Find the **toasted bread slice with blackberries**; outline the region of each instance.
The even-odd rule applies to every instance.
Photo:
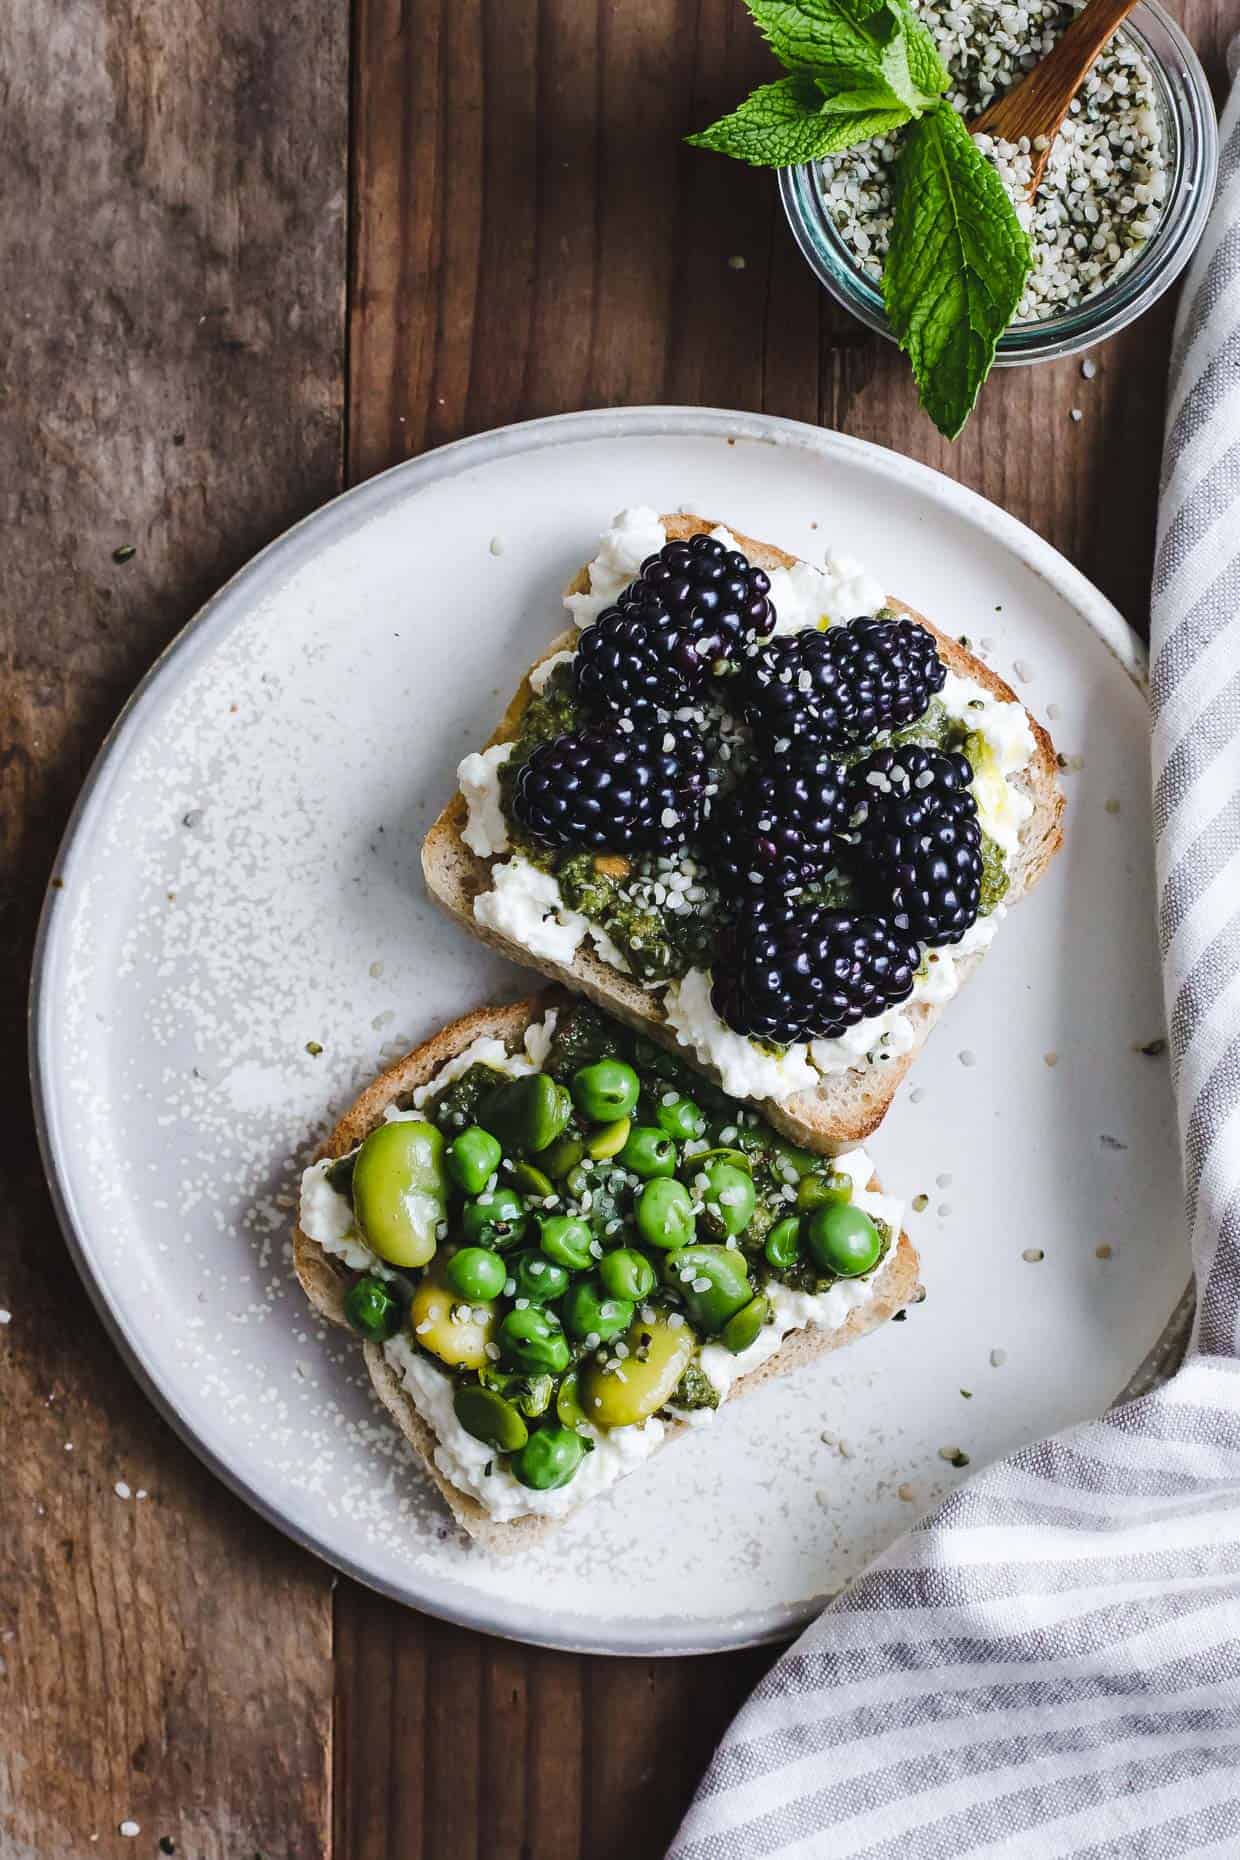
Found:
[[[491,868],[498,860],[478,857],[461,837],[469,819],[465,799],[458,791],[430,830],[423,845],[423,870],[430,895],[475,935],[517,963],[534,968],[551,980],[584,994],[611,1014],[646,1033],[718,1081],[717,1075],[680,1045],[654,991],[608,962],[583,942],[569,964],[549,959],[475,919],[474,901],[491,887]],[[915,1032],[910,1050],[879,1065],[862,1062],[781,1103],[756,1100],[763,1117],[796,1143],[828,1153],[840,1152],[865,1140],[878,1127],[913,1059],[943,1011],[938,1004],[920,1001],[905,1006]],[[1014,779],[1033,804],[1009,863],[1006,905],[1016,902],[1038,882],[1061,843],[1062,794],[1058,784],[1056,751],[1047,731],[1026,711],[1035,744],[1031,761]],[[1001,702],[1019,704],[1019,698],[991,667],[902,601],[889,596],[889,606],[928,630],[947,669],[972,680]],[[731,532],[751,563],[768,571],[794,567],[798,559],[780,548]],[[533,691],[527,673],[489,742],[516,740]],[[684,540],[715,528],[715,523],[694,515],[668,515],[662,519],[668,540]],[[578,631],[573,627],[551,640],[538,663],[576,646]],[[962,981],[981,960],[981,952],[958,959]],[[588,570],[583,569],[565,593],[589,592]]]
[[[415,1090],[433,1080],[450,1061],[483,1035],[501,1041],[510,1053],[520,1052],[526,1030],[554,1007],[568,1006],[565,996],[556,990],[534,997],[482,1008],[448,1025],[374,1079],[339,1120],[318,1153],[320,1158],[341,1158],[358,1147],[371,1132],[383,1125],[389,1110],[408,1108]],[[365,1341],[361,1346],[376,1393],[407,1439],[420,1464],[468,1535],[491,1552],[515,1553],[537,1542],[564,1519],[530,1514],[507,1520],[496,1520],[474,1496],[454,1485],[436,1463],[437,1433],[417,1408],[379,1342]],[[732,1385],[727,1401],[752,1391],[879,1327],[919,1297],[919,1259],[906,1233],[901,1231],[869,1286],[869,1296],[836,1328],[801,1329],[786,1335],[777,1352]],[[298,1278],[313,1307],[329,1322],[349,1329],[344,1296],[358,1274],[296,1227],[294,1234],[294,1259]],[[685,1421],[668,1421],[662,1448],[692,1429]]]

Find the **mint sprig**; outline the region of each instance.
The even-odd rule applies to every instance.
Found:
[[[735,157],[757,166],[797,165],[822,158],[901,126],[908,118],[902,107],[882,102],[883,93],[868,91],[844,92],[838,112],[820,93],[811,77],[800,72],[759,88],[737,110],[689,140],[691,144]]]
[[[994,168],[978,149],[959,114],[942,103],[912,126],[897,164],[894,222],[883,278],[884,304],[895,335],[909,356],[924,409],[949,440],[956,437],[966,422],[994,359],[997,343],[1019,304],[1032,261],[1030,243]]]
[[[746,0],[746,6],[789,76],[761,87],[734,111],[688,141],[756,165],[779,167],[809,163],[907,127],[908,137],[897,164],[895,213],[883,284],[887,315],[911,362],[923,407],[949,439],[959,434],[994,360],[996,343],[1018,305],[1033,261],[1029,242],[994,168],[976,148],[963,121],[943,98],[952,80],[931,36],[907,0]]]

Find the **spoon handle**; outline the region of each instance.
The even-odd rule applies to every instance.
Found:
[[[992,102],[969,126],[973,133],[983,132],[1013,143],[1024,137],[1047,137],[1048,148],[1034,152],[1034,173],[1028,192],[1031,196],[1042,178],[1050,143],[1058,132],[1074,96],[1108,41],[1133,9],[1139,0],[1089,0],[1053,49],[1014,88]]]

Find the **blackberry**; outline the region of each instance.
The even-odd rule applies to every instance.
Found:
[[[875,752],[852,769],[848,787],[848,830],[842,845],[843,858],[857,878],[859,896],[866,904],[921,941],[938,944],[957,943],[977,918],[983,878],[981,832],[970,784],[973,775],[967,757],[909,744]]]
[[[929,632],[908,619],[871,619],[863,617],[820,631],[810,628],[771,639],[743,669],[741,700],[747,719],[768,748],[797,739],[836,751],[866,743],[882,731],[898,728],[921,716],[947,676]]]
[[[704,636],[650,608],[622,608],[613,605],[581,633],[573,664],[574,695],[588,708],[626,713],[672,712],[684,705],[705,679],[710,664],[717,656],[718,632],[710,627]]]
[[[674,853],[699,833],[707,778],[707,756],[701,738],[688,725],[641,727],[628,718],[591,725],[538,745],[516,772],[510,802],[517,821],[543,845],[588,847],[624,853],[643,851]]]
[[[819,906],[760,908],[744,913],[721,937],[713,969],[712,1002],[718,1015],[736,1032],[781,1045],[822,1038],[835,1038],[864,1018],[875,1017],[911,994],[920,954],[916,941],[875,917]]]
[[[670,542],[643,563],[640,575],[620,597],[619,605],[626,610],[657,610],[677,625],[691,620],[701,638],[712,629],[719,644],[714,656],[738,660],[772,632],[777,615],[769,598],[770,578],[762,569],[752,566],[744,554],[701,532],[687,540]]]
[[[717,802],[710,820],[709,857],[724,893],[734,897],[783,896],[826,874],[835,863],[834,836],[847,825],[846,771],[827,754],[802,753],[764,770],[755,768],[724,802]]]

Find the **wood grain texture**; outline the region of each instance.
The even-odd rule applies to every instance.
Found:
[[[0,459],[5,538],[0,564],[0,1018],[7,1061],[0,1084],[3,1145],[0,1242],[0,1457],[0,1857],[10,1860],[156,1855],[161,1836],[195,1860],[316,1860],[325,1848],[331,1696],[330,1576],[229,1497],[159,1421],[107,1340],[70,1265],[40,1173],[23,1077],[24,985],[38,910],[66,813],[103,733],[135,681],[199,603],[266,541],[338,488],[341,461],[347,47],[337,8],[324,0],[292,0],[271,18],[245,0],[35,0],[0,15],[0,144],[3,148]]]
[[[1074,361],[996,374],[961,440],[949,447],[919,412],[904,360],[819,292],[790,239],[770,177],[683,147],[682,136],[720,113],[769,73],[769,61],[737,0],[456,0],[355,0],[354,167],[348,473],[355,481],[437,444],[508,422],[586,406],[671,401],[765,410],[838,429],[920,458],[1000,503],[1071,557],[1145,631],[1171,302],[1098,351],[1091,381]],[[722,1729],[774,1656],[770,1652],[670,1662],[612,1662],[520,1649],[405,1614],[346,1583],[338,1591],[336,1854],[357,1860],[389,1855],[496,1860],[609,1860],[660,1853]],[[1186,0],[1178,15],[1220,85],[1228,0]],[[387,1728],[394,1693],[418,1726],[394,1741]]]

